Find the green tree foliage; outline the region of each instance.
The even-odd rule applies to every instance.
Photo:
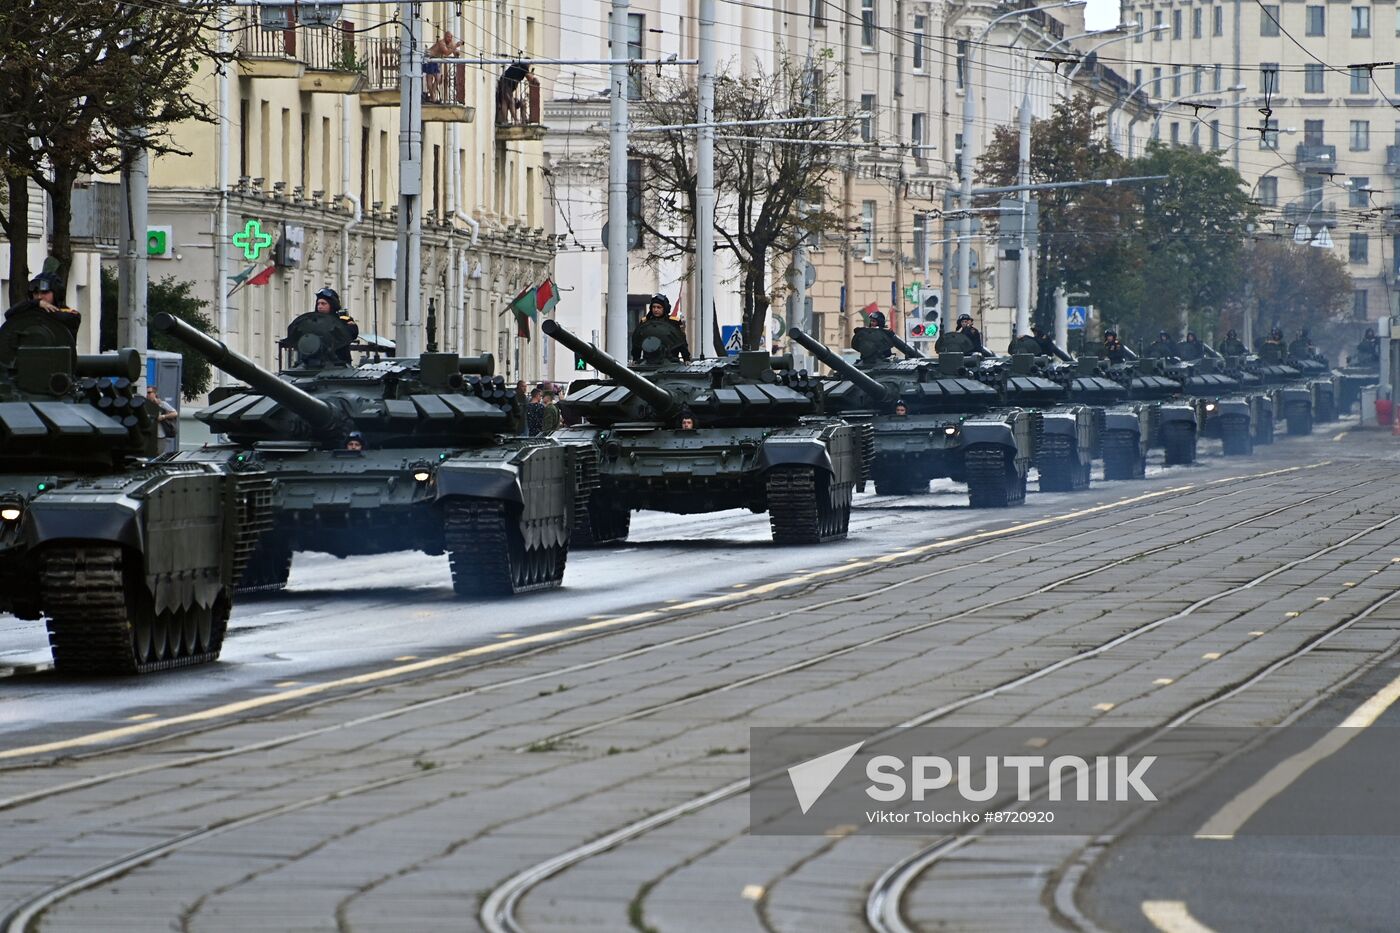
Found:
[[[1275,323],[1283,327],[1290,340],[1300,328],[1309,328],[1319,335],[1325,331],[1324,325],[1341,319],[1349,312],[1353,283],[1345,263],[1333,250],[1295,244],[1286,239],[1268,239],[1249,244],[1242,252],[1240,266],[1242,285],[1247,286],[1255,304],[1254,334],[1259,341]]]
[[[1142,335],[1163,329],[1178,333],[1183,310],[1190,312],[1189,330],[1215,326],[1223,306],[1238,294],[1241,283],[1239,267],[1249,225],[1258,215],[1239,174],[1221,161],[1219,153],[1152,143],[1144,156],[1127,163],[1130,176],[1167,175],[1167,179],[1142,185],[1137,191],[1143,217],[1137,229],[1143,246],[1143,293],[1150,298],[1136,315],[1126,318],[1135,334]]]
[[[168,135],[173,124],[192,119],[213,122],[214,116],[200,96],[199,69],[231,58],[216,48],[219,8],[212,4],[153,3],[136,0],[13,0],[0,17],[0,171],[8,191],[0,211],[0,225],[12,245],[10,275],[11,301],[21,300],[29,275],[26,267],[29,197],[26,181],[32,181],[47,193],[53,205],[51,251],[65,277],[71,262],[71,191],[80,174],[115,172],[129,155],[123,148],[125,134],[140,128],[150,154],[180,152]]]
[[[206,334],[217,336],[214,323],[203,311],[210,303],[191,294],[195,284],[168,276],[157,282],[148,282],[147,297],[148,316],[167,312]],[[168,336],[151,331],[148,342],[148,349],[178,352],[183,358],[181,395],[187,402],[203,396],[210,388],[213,380],[212,367],[206,359]],[[100,346],[103,351],[117,349],[118,315],[118,281],[115,274],[104,267],[102,271],[102,314],[100,328]]]
[[[771,125],[720,133],[715,142],[716,250],[732,253],[740,274],[745,348],[758,349],[766,346],[767,314],[783,283],[768,283],[772,265],[793,252],[804,237],[843,231],[841,205],[830,200],[831,180],[847,157],[840,147],[820,143],[845,141],[855,136],[855,117],[827,122]],[[693,158],[694,130],[636,134],[631,138],[632,155],[642,161],[644,196],[640,221],[644,245],[652,262],[695,255],[696,171]],[[808,65],[781,55],[775,71],[742,74],[736,68],[716,80],[714,119],[718,121],[758,121],[837,114],[844,109],[839,103],[840,76],[828,59]],[[674,125],[694,123],[698,94],[692,78],[671,74],[648,78],[645,97],[632,105],[637,125]]]
[[[1088,186],[1036,192],[1040,210],[1040,242],[1035,320],[1047,324],[1053,317],[1055,286],[1063,284],[1069,292],[1086,292],[1101,314],[1116,319],[1139,306],[1142,294],[1140,270],[1143,260],[1137,229],[1141,208],[1134,191],[1127,187]],[[1050,117],[1033,124],[1030,175],[1032,184],[1119,177],[1129,174],[1124,160],[1103,137],[1101,118],[1095,114],[1090,99],[1082,96],[1058,103]],[[999,187],[1017,184],[1019,153],[1018,129],[1013,126],[998,126],[986,151],[978,160],[978,182],[986,187]]]

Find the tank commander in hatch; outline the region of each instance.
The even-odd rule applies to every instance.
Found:
[[[636,362],[666,362],[677,360],[688,362],[692,359],[685,333],[680,323],[670,317],[671,303],[664,294],[656,294],[649,300],[646,313],[633,331],[630,351],[631,361]],[[660,348],[648,350],[645,346],[648,338],[656,338]]]
[[[60,305],[57,295],[64,290],[64,281],[55,273],[43,272],[29,282],[30,299],[18,303],[7,310],[5,316],[7,320],[13,315],[32,310],[38,310],[48,313],[70,330],[76,340],[81,321],[81,314],[77,310]]]
[[[326,286],[317,292],[315,298],[315,312],[320,313],[330,313],[337,314],[341,320],[349,326],[351,343],[358,338],[359,334],[358,326],[352,317],[344,312],[339,295],[335,290]],[[338,351],[337,358],[347,364],[351,363],[350,347],[346,346]]]

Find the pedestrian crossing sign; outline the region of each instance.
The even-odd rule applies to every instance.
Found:
[[[1069,306],[1067,309],[1067,325],[1068,329],[1084,329],[1088,314],[1086,306]]]
[[[726,355],[735,356],[743,349],[743,336],[742,325],[723,325],[720,329]]]

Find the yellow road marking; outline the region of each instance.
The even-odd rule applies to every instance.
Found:
[[[747,900],[756,901],[760,900],[764,896],[765,890],[764,886],[755,884],[748,884],[742,889],[741,896]]]
[[[1027,747],[1038,748],[1044,748],[1048,743],[1048,739],[1041,737],[1032,737],[1024,743]]]
[[[1334,442],[1339,441],[1345,437],[1347,432],[1343,431],[1335,435],[1332,439]]]
[[[1246,633],[1251,637],[1258,637],[1262,636],[1266,633],[1260,630],[1257,630]]]
[[[1109,702],[1103,702],[1095,705],[1093,708],[1098,711],[1106,712],[1112,710],[1116,704]]]
[[[1199,839],[1231,840],[1241,826],[1264,806],[1313,766],[1339,751],[1365,728],[1375,723],[1400,697],[1400,677],[1397,677],[1346,717],[1344,721],[1306,749],[1293,755],[1277,764],[1257,782],[1237,795],[1208,820],[1194,836]]]
[[[516,637],[517,633],[509,632],[505,633],[501,633],[494,637],[500,639],[506,639]]]
[[[278,688],[285,688],[300,685],[302,682],[298,680],[288,680],[276,683],[273,685]]]
[[[154,722],[140,723],[47,742],[0,751],[0,761],[114,742],[173,727],[206,722],[350,687],[359,687],[520,648],[528,648],[629,624],[653,621],[672,611],[686,611],[718,607],[734,601],[782,591],[857,569],[870,568],[962,545],[1043,528],[1111,510],[1201,488],[1201,484],[1186,484],[1122,499],[1113,502],[1012,525],[1002,529],[983,531],[915,546],[883,557],[844,562],[738,591],[701,597],[663,608],[649,609],[614,617],[593,616],[585,623],[479,646],[276,693],[232,702]],[[1331,461],[1212,480],[1204,485],[1267,477],[1323,467]]]
[[[137,714],[127,717],[128,721],[136,722],[145,721],[158,718],[158,714],[153,712],[146,712]]]
[[[1172,684],[1175,680],[1173,678],[1164,677],[1158,678],[1153,681],[1154,685],[1164,686]]]
[[[393,658],[393,660],[397,662],[402,662],[409,661],[418,660],[418,655],[404,655]]]
[[[1163,933],[1215,933],[1212,929],[1199,922],[1190,914],[1186,904],[1180,901],[1145,901],[1142,905],[1142,911],[1149,921]]]
[[[1202,655],[1202,659],[1207,660],[1218,660],[1222,656],[1220,652],[1209,652]]]

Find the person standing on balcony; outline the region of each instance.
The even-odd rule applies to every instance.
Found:
[[[523,125],[527,123],[528,107],[527,101],[523,100],[519,92],[520,85],[530,76],[531,67],[524,62],[516,61],[507,67],[498,82],[497,103],[497,123],[501,125]]]
[[[423,67],[425,78],[427,100],[440,103],[445,100],[444,76],[440,62],[426,61]],[[427,59],[456,57],[463,45],[462,40],[456,39],[448,29],[426,52]]]

